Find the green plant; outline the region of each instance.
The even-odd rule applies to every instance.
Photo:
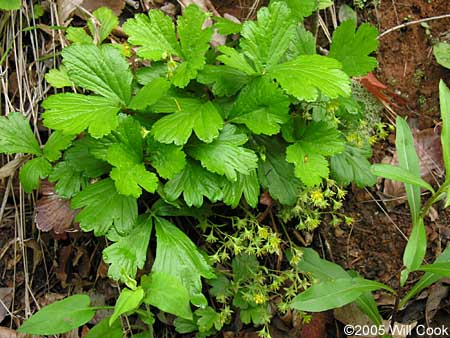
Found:
[[[345,21],[334,33],[329,56],[317,55],[314,36],[303,27],[302,20],[320,7],[312,0],[307,5],[298,7],[296,2],[273,1],[270,6],[259,11],[257,21],[248,21],[241,26],[219,18],[215,27],[223,34],[241,33],[239,43],[232,41],[214,50],[209,46],[214,27],[203,28],[208,15],[194,5],[187,7],[175,26],[171,18],[156,10],[129,19],[122,27],[129,37],[123,45],[105,42],[118,21],[109,9],[99,8],[88,22],[87,29],[68,27],[66,37],[72,44],[62,50],[63,64],[47,74],[46,79],[55,88],[75,87],[77,92],[55,93],[42,102],[44,126],[54,130],[43,147],[39,145],[26,119],[19,112],[0,118],[0,152],[8,154],[22,153],[35,156],[20,169],[19,177],[25,192],[32,192],[46,178],[55,184],[55,191],[62,198],[71,200],[71,208],[80,210],[75,219],[83,231],[93,231],[96,236],[105,236],[112,243],[102,253],[112,279],[126,283],[108,325],[123,330],[116,323],[121,314],[136,313],[151,331],[154,319],[150,306],[179,317],[177,330],[187,332],[187,326],[205,336],[230,320],[230,309],[226,304],[218,313],[211,307],[202,291],[202,277],[214,284],[219,273],[214,271],[212,259],[172,222],[174,216],[198,220],[201,230],[220,228],[208,219],[215,202],[246,210],[257,206],[261,188],[282,205],[292,206],[298,203],[301,190],[315,191],[339,189],[330,178],[341,184],[353,182],[361,186],[374,184],[374,176],[369,173],[370,146],[351,137],[364,118],[364,110],[359,100],[351,96],[351,77],[364,75],[376,66],[376,59],[369,56],[377,47],[377,29],[364,23],[357,29],[355,21]],[[231,266],[244,259],[237,250],[246,241],[248,260],[255,268],[250,278],[258,285],[267,285],[261,278],[264,268],[256,264],[258,255],[279,254],[280,239],[249,217],[238,220],[252,226],[249,239],[247,228],[236,226],[236,233],[225,251],[234,255]],[[65,314],[62,326],[55,320],[51,329],[38,323],[59,311],[58,303],[39,312],[23,324],[19,331],[34,334],[56,334],[86,323],[95,312],[85,296],[74,296],[64,301],[66,306],[77,310]],[[253,287],[245,283],[234,268],[229,296],[249,323],[267,323],[267,293],[256,294]],[[287,296],[292,298],[299,288],[308,284],[292,272],[267,274],[274,284],[271,292],[280,294],[281,282],[289,279],[295,285]],[[156,254],[150,273],[137,282],[135,273],[144,266],[153,227],[156,234]],[[132,68],[126,58],[131,55],[131,46],[136,47],[136,60]],[[102,332],[106,324],[102,322],[90,332]],[[83,314],[80,320],[67,322],[79,312]],[[312,202],[318,203],[318,192]]]
[[[394,325],[396,311],[406,306],[407,302],[425,288],[445,277],[450,277],[450,246],[447,246],[433,264],[422,265],[426,253],[427,241],[424,223],[424,219],[432,205],[446,198],[445,207],[450,204],[448,195],[450,187],[450,154],[449,150],[450,140],[450,91],[442,80],[439,85],[442,126],[441,140],[444,160],[447,175],[445,180],[436,192],[430,185],[421,178],[419,160],[414,147],[413,136],[404,118],[398,117],[396,123],[396,148],[399,160],[399,167],[387,164],[374,164],[371,171],[376,175],[404,183],[411,214],[413,228],[404,251],[403,260],[404,268],[400,275],[400,287],[404,286],[410,273],[414,271],[423,271],[427,273],[401,298],[401,294],[384,285],[363,279],[333,263],[320,259],[318,255],[310,249],[303,249],[303,258],[299,264],[299,271],[311,273],[319,282],[315,284],[299,295],[293,300],[292,305],[296,309],[304,311],[322,311],[342,306],[355,301],[358,305],[380,329],[379,333],[386,335],[390,333],[383,325],[382,319],[370,292],[377,289],[384,289],[396,295],[398,301],[393,313],[392,320]],[[420,194],[421,188],[431,192],[431,196],[422,208]]]

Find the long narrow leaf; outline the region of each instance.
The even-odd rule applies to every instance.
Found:
[[[434,193],[432,186],[422,179],[406,169],[388,164],[373,164],[371,168],[372,173],[375,175],[396,181],[402,182],[406,185],[410,185],[426,189]]]
[[[426,288],[441,279],[441,276],[428,271],[427,273],[422,276],[422,277],[411,289],[400,302],[400,308],[403,308],[409,300]],[[450,246],[449,244],[437,259],[436,259],[434,263],[450,262]]]
[[[421,271],[430,272],[434,274],[442,276],[441,277],[441,278],[445,277],[449,277],[450,279],[450,262],[443,262],[439,263],[435,263],[427,265],[423,265],[417,268],[417,270]]]
[[[367,280],[357,277],[352,279],[346,278],[338,279],[316,284],[312,286],[305,291],[294,298],[291,304],[292,308],[302,311],[315,312],[320,312],[343,306],[356,300],[359,296],[365,292],[372,291],[383,288],[395,293],[394,291],[385,285],[377,282]]]
[[[419,219],[414,225],[413,223],[413,228],[405,249],[403,257],[403,263],[406,267],[409,272],[416,270],[421,264],[424,258],[426,251],[427,241],[425,227],[422,219]]]
[[[421,175],[420,170],[420,164],[418,156],[414,147],[414,140],[410,129],[406,121],[402,117],[397,117],[396,124],[396,149],[400,167],[410,172],[415,178],[420,179]],[[402,182],[405,183],[405,188],[414,224],[416,222],[420,212],[420,189],[417,185],[407,182]]]
[[[446,175],[447,179],[450,178],[450,151],[449,147],[450,143],[450,91],[442,79],[439,84],[440,106],[442,120],[442,124],[441,139],[443,156],[446,170]]]

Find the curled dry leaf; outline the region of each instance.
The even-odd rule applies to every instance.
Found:
[[[426,181],[432,184],[436,182],[438,177],[442,177],[444,173],[444,165],[442,155],[442,149],[440,139],[440,131],[436,128],[430,128],[420,131],[412,129],[415,147],[420,161],[421,177]],[[405,195],[405,191],[403,183],[397,182],[390,180],[385,180],[383,193],[388,196],[398,198],[399,203],[403,203],[406,199]],[[393,165],[398,165],[398,158],[396,152],[389,163]]]
[[[10,161],[6,164],[0,168],[0,179],[2,179],[10,176],[14,174],[14,172],[29,158],[27,157],[21,157],[23,156],[15,158],[15,159]]]
[[[124,8],[125,6],[125,0],[57,0],[58,8],[58,13],[59,19],[62,24],[74,14],[82,18],[87,19],[87,14],[82,10],[78,9],[79,6],[88,11],[92,12],[98,8],[103,7],[108,7],[113,11],[115,15],[119,16]]]
[[[447,298],[449,294],[449,286],[441,282],[436,284],[431,287],[427,300],[426,299],[425,316],[427,322],[431,322],[438,310],[443,300]]]
[[[43,181],[41,187],[41,192],[43,196],[37,201],[35,221],[37,228],[45,232],[52,231],[56,234],[62,234],[71,228],[72,223],[78,211],[70,209],[70,202],[59,197],[54,190],[52,184],[47,181]]]

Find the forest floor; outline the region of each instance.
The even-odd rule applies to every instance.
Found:
[[[20,318],[31,313],[36,302],[43,306],[71,294],[83,291],[89,293],[101,303],[109,303],[117,297],[117,289],[106,276],[107,268],[101,257],[101,249],[104,244],[90,234],[76,232],[57,238],[47,233],[42,233],[32,226],[36,195],[27,196],[19,189],[17,180],[0,180],[1,220],[0,225],[0,300],[7,306],[8,310],[0,305],[0,338],[10,337],[1,328],[16,327],[20,324]],[[411,226],[408,209],[402,198],[403,193],[379,181],[375,187],[368,189],[351,188],[344,205],[345,213],[355,219],[354,223],[337,228],[326,224],[321,225],[312,236],[312,246],[325,256],[346,268],[358,271],[362,276],[382,282],[396,288],[402,264],[402,255]],[[374,74],[388,89],[388,100],[383,118],[386,123],[391,123],[395,114],[407,117],[424,149],[424,157],[436,150],[439,137],[437,130],[440,121],[438,87],[439,80],[443,79],[449,84],[450,72],[438,65],[433,57],[432,46],[436,40],[450,41],[450,18],[408,26],[395,30],[381,37],[377,57],[379,65]],[[368,5],[357,12],[359,21],[373,23],[381,33],[393,27],[411,21],[450,13],[450,2],[446,0],[393,0],[380,2],[377,6]],[[450,307],[449,284],[444,281],[423,294],[416,302],[400,314],[400,321],[408,322],[413,321],[426,322],[450,327]],[[450,242],[450,211],[438,209],[425,220],[429,242],[427,258],[431,262]],[[242,20],[255,15],[255,10],[265,2],[257,0],[217,0],[211,2],[220,14],[228,13]],[[44,77],[37,75],[26,83],[18,79],[26,69],[16,69],[9,72],[8,77],[0,80],[9,82],[7,96],[14,97],[20,91],[34,95]],[[343,325],[334,319],[333,313],[318,315],[313,321],[321,333],[305,338],[326,337],[344,337],[338,328]],[[394,135],[389,135],[384,142],[375,145],[373,162],[390,161],[394,152]],[[381,307],[392,308],[394,300],[379,294],[377,301]],[[426,301],[436,296],[436,292],[441,294],[436,305]],[[238,337],[256,337],[252,332],[248,331]],[[127,7],[123,15],[132,16],[132,10]],[[437,163],[435,180],[439,181],[439,167]],[[279,333],[277,337],[288,337],[292,333]],[[164,334],[176,337],[169,328]],[[24,105],[35,104],[30,98]],[[68,337],[79,337],[73,331]],[[233,337],[222,332],[222,337]],[[37,114],[33,120],[38,125]],[[44,43],[40,48],[47,48]],[[338,1],[337,6],[344,1]]]

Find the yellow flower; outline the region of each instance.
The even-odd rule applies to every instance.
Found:
[[[266,302],[266,298],[264,294],[259,293],[254,296],[254,300],[256,304],[264,304]]]
[[[258,230],[258,236],[262,238],[263,239],[267,239],[269,236],[270,235],[268,229],[264,227],[260,227]]]
[[[322,191],[318,189],[314,189],[310,194],[310,197],[314,205],[318,205],[324,202],[324,196]]]

